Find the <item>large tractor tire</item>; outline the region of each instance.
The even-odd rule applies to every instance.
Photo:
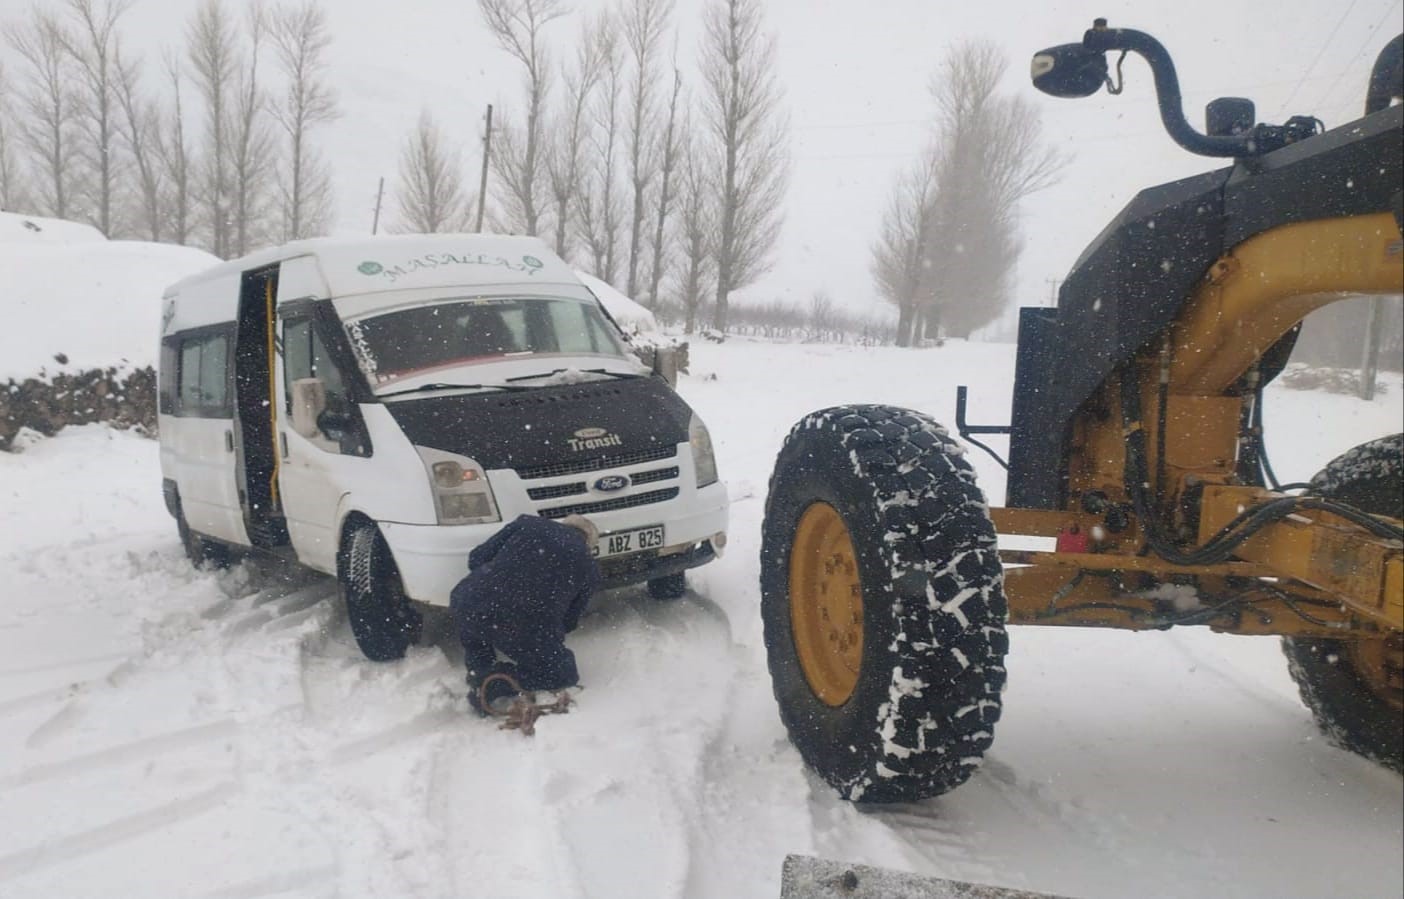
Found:
[[[1309,638],[1284,638],[1283,647],[1303,700],[1324,732],[1340,746],[1404,772],[1404,635],[1395,633],[1385,637],[1361,640],[1340,640]],[[1395,435],[1360,445],[1336,459],[1312,479],[1308,493],[1344,502],[1368,513],[1404,519],[1404,435]]]
[[[770,671],[781,718],[804,761],[847,799],[868,802],[914,801],[945,793],[966,781],[981,763],[1000,713],[1005,674],[1007,608],[994,528],[964,451],[940,426],[919,413],[883,406],[846,406],[814,412],[793,427],[778,456],[766,505],[761,552],[762,617]]]
[[[353,634],[362,653],[371,661],[393,661],[404,657],[409,646],[418,641],[423,625],[422,616],[406,596],[390,549],[376,527],[368,522],[352,527],[345,539],[338,567],[338,583]]]

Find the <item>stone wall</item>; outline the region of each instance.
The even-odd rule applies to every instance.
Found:
[[[120,428],[134,428],[154,436],[157,424],[157,398],[156,375],[152,367],[130,370],[113,367],[18,381],[12,379],[0,384],[0,451],[8,450],[22,427],[51,436],[66,425],[106,422]]]

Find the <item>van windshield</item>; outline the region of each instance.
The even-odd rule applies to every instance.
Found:
[[[347,322],[346,328],[360,365],[373,386],[381,386],[403,378],[443,369],[532,356],[601,356],[628,359],[626,347],[615,330],[593,304],[577,300],[532,298],[453,299],[373,315]]]

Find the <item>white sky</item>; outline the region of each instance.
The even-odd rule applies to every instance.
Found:
[[[1009,60],[1008,88],[1034,100],[1049,138],[1074,154],[1063,180],[1025,205],[1019,303],[1047,303],[1051,278],[1062,278],[1081,249],[1138,188],[1214,167],[1220,163],[1181,152],[1161,131],[1145,64],[1128,59],[1126,93],[1072,101],[1048,99],[1028,85],[1027,60],[1041,47],[1078,40],[1095,16],[1107,16],[1113,26],[1139,28],[1160,37],[1177,61],[1189,119],[1199,127],[1204,103],[1221,94],[1255,98],[1261,119],[1277,122],[1294,113],[1316,114],[1331,127],[1360,115],[1368,70],[1378,50],[1401,28],[1401,0],[1280,0],[1272,4],[1234,0],[1051,2],[913,0],[769,0],[767,17],[779,40],[777,63],[791,119],[793,164],[785,226],[773,273],[741,296],[805,301],[821,287],[857,310],[876,303],[868,272],[869,250],[894,177],[924,144],[931,109],[926,86],[948,46],[967,38],[987,38],[1003,48]],[[317,135],[333,164],[340,205],[338,231],[368,232],[378,176],[393,190],[400,144],[425,105],[464,147],[464,171],[476,186],[482,111],[487,103],[516,103],[518,72],[485,36],[473,0],[324,0],[335,31],[331,76],[339,90],[344,116]],[[126,24],[134,42],[151,52],[177,39],[197,0],[137,0]],[[692,52],[701,0],[678,0],[682,53]],[[20,13],[30,0],[0,0],[1,19]],[[575,26],[566,21],[553,26],[563,52]],[[599,0],[581,0],[575,9],[598,9]]]

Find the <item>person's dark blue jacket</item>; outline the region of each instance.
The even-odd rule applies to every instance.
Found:
[[[579,680],[573,653],[563,645],[565,634],[575,629],[599,580],[598,567],[580,529],[551,520],[523,514],[469,553],[469,575],[452,590],[450,606],[463,644],[470,677],[482,678],[493,666],[496,649],[516,661],[516,675],[524,689],[549,690],[575,684]]]

